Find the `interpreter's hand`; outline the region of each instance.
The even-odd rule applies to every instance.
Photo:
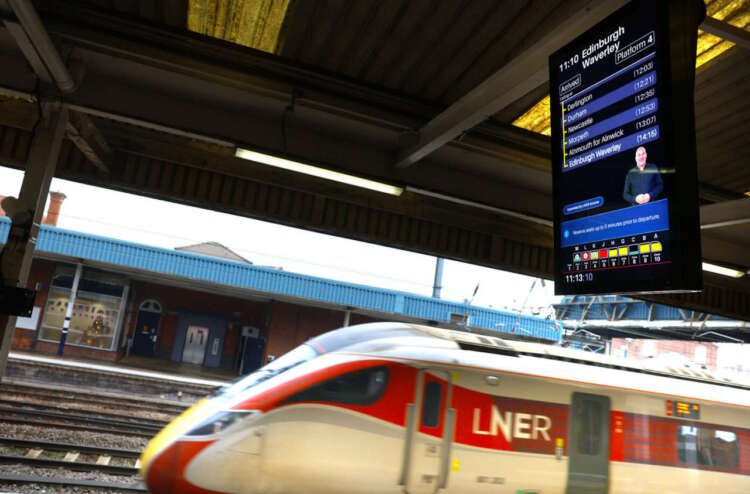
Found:
[[[642,194],[642,203],[640,204],[644,204],[649,202],[651,198],[650,199],[650,194],[646,193],[644,194]]]
[[[635,202],[638,204],[643,204],[644,202],[644,194],[638,194],[635,198]]]

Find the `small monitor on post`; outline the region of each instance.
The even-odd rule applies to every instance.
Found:
[[[0,287],[0,314],[13,315],[23,317],[30,317],[32,314],[36,293],[34,290],[16,287]]]

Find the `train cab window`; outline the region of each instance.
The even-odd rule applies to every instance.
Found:
[[[441,401],[442,397],[442,391],[443,387],[441,383],[432,381],[425,384],[422,414],[422,426],[430,428],[439,427]]]
[[[602,415],[602,406],[599,402],[583,399],[575,411],[575,418],[576,422],[575,427],[577,434],[576,438],[578,451],[581,454],[595,456],[599,454],[601,441]]]
[[[320,402],[337,403],[353,405],[368,405],[376,402],[382,395],[386,388],[388,380],[388,369],[384,367],[373,368],[346,374],[309,388],[289,398],[288,402]]]
[[[711,427],[683,425],[678,427],[678,457],[683,464],[694,466],[701,465],[737,470],[739,465],[739,447],[736,433],[715,429]]]

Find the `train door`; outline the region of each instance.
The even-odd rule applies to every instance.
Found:
[[[567,489],[565,494],[607,494],[609,490],[609,436],[610,398],[605,396],[582,393],[572,393],[572,401],[570,411],[568,450],[569,459]]]
[[[205,327],[195,326],[190,325],[187,329],[182,361],[184,362],[196,364],[202,364],[204,360],[207,341],[208,339],[209,329]]]
[[[447,486],[450,457],[450,450],[455,428],[455,409],[451,407],[452,391],[451,375],[447,372],[422,370],[418,374],[414,403],[409,405],[407,411],[407,427],[401,483],[408,494],[432,494]]]

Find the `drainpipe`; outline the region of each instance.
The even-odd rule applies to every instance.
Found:
[[[432,294],[433,298],[439,299],[441,295],[442,284],[443,272],[444,259],[439,257],[436,260],[435,274],[434,279],[433,292]]]
[[[31,0],[7,0],[7,1],[24,30],[31,41],[35,49],[60,90],[69,94],[75,90],[75,83],[41,21]]]
[[[66,309],[66,312],[57,354],[62,357],[64,347],[69,329],[71,319],[74,306],[76,302],[76,298],[80,279],[82,272],[83,263],[77,263],[76,269],[71,289],[71,293],[68,305]]]

